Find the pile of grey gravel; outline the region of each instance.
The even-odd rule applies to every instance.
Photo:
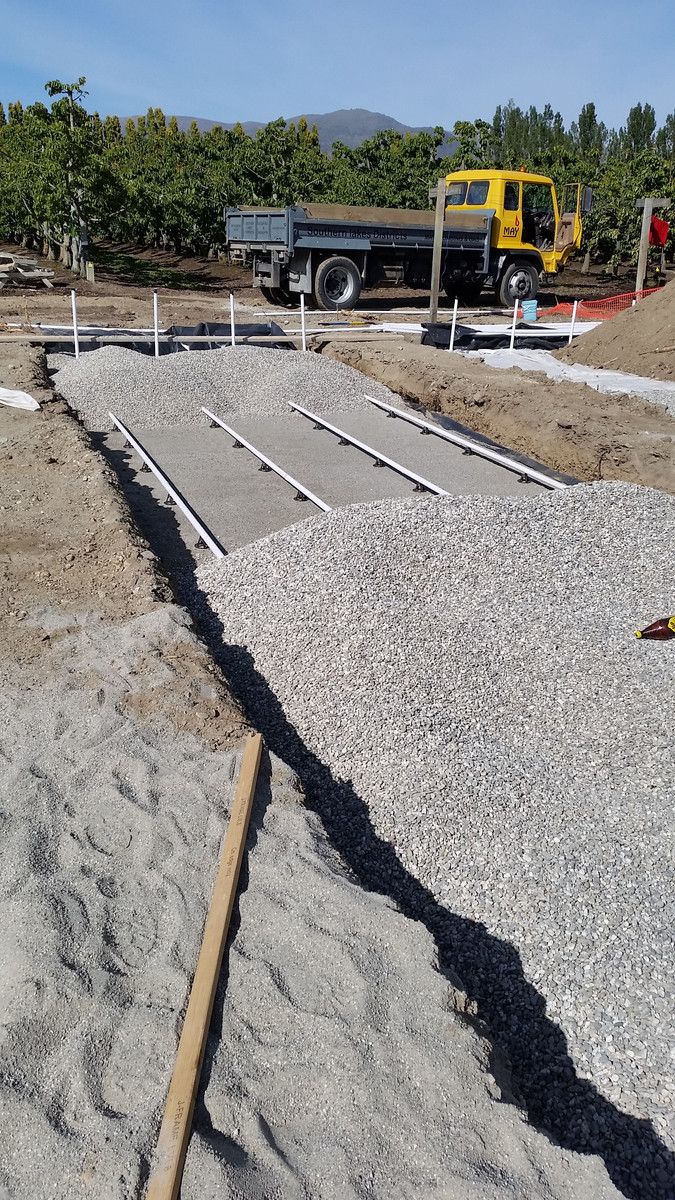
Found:
[[[288,412],[288,400],[319,412],[366,409],[363,374],[348,366],[315,353],[241,346],[204,351],[176,353],[156,358],[123,347],[108,346],[81,354],[79,359],[63,354],[49,356],[49,367],[58,369],[52,380],[56,389],[81,416],[88,428],[98,430],[109,428],[109,410],[132,428],[204,425],[207,420],[201,410],[202,405],[221,415],[282,415]],[[370,393],[392,403],[396,398],[385,386],[368,381]]]
[[[198,570],[196,603],[205,624],[220,640],[229,677],[270,746],[296,768],[338,847],[362,881],[388,894],[435,933],[442,964],[457,971],[510,1058],[530,1116],[565,1146],[603,1154],[616,1185],[638,1200],[671,1197],[675,1162],[675,1075],[670,1034],[674,985],[672,855],[675,783],[673,736],[675,644],[638,641],[633,631],[675,610],[675,498],[633,484],[597,484],[525,499],[471,497],[388,501],[342,509],[287,529]]]

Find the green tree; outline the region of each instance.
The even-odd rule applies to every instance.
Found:
[[[570,130],[573,147],[585,158],[598,160],[603,152],[607,138],[607,131],[604,125],[598,121],[594,102],[590,102],[584,105],[579,115],[577,123],[573,123]]]
[[[622,131],[624,148],[630,153],[637,154],[652,147],[656,125],[655,109],[649,104],[643,105],[639,103],[629,110],[625,131]]]
[[[668,115],[665,120],[664,124],[658,131],[655,140],[655,146],[659,154],[664,158],[672,160],[675,159],[675,112]]]

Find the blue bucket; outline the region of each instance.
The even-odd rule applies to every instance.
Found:
[[[522,302],[523,319],[527,322],[534,322],[537,318],[537,310],[538,306],[536,300],[527,300]]]

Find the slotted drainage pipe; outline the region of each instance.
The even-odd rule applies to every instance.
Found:
[[[431,434],[460,447],[469,453],[485,458],[510,471],[517,473],[522,481],[531,480],[551,489],[565,489],[571,485],[552,478],[530,467],[461,435],[447,431],[410,413],[365,394],[365,398],[372,404],[386,412],[388,416],[399,418],[420,428],[422,432]]]

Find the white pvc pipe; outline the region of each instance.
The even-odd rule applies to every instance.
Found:
[[[305,312],[305,297],[302,291],[300,295],[301,323],[302,341],[302,349],[305,353],[307,349],[306,335]]]
[[[79,358],[80,353],[79,342],[79,337],[77,321],[77,311],[76,292],[73,288],[71,291],[71,304],[72,308],[73,330],[74,343],[75,359]]]
[[[158,311],[158,294],[156,290],[153,293],[153,305],[154,329],[155,357],[159,357],[159,334]]]
[[[231,346],[235,346],[236,342],[235,333],[235,309],[234,294],[230,291],[230,307],[231,329],[231,333],[230,338],[231,342]]]
[[[456,326],[458,309],[458,299],[456,296],[454,302],[450,338],[448,349],[449,351],[453,351],[454,345]]]
[[[573,338],[578,305],[578,300],[574,300],[573,307],[570,329],[568,340],[568,345],[571,344]]]
[[[512,326],[511,330],[509,350],[513,351],[515,342],[515,338],[517,319],[519,304],[518,300],[516,300],[514,306]]]

